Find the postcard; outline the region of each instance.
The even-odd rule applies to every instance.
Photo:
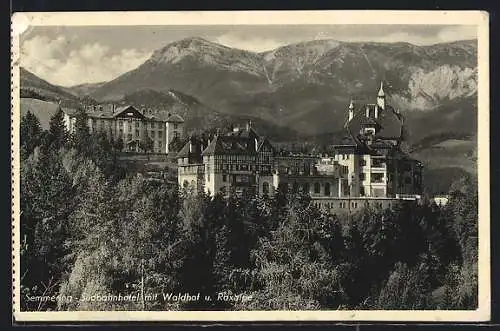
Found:
[[[140,321],[387,321],[477,322],[490,320],[489,65],[488,13],[477,11],[190,11],[184,12],[106,12],[14,13],[12,17],[12,193],[14,320],[20,322]]]

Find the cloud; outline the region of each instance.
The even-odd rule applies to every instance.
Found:
[[[250,51],[255,52],[261,52],[275,49],[276,48],[288,44],[282,40],[280,41],[268,37],[264,37],[252,36],[244,37],[233,34],[224,34],[215,38],[214,37],[212,41],[229,47],[241,49]]]
[[[60,85],[69,86],[84,83],[92,83],[106,81],[113,79],[127,71],[134,69],[146,60],[152,52],[133,49],[124,49],[114,52],[107,46],[97,42],[93,43],[79,44],[62,36],[52,39],[42,35],[37,35],[23,42],[21,48],[21,65],[49,82]]]
[[[455,27],[447,27],[441,30],[437,35],[437,39],[441,42],[447,42],[459,40],[473,39],[477,39],[477,26],[457,26]]]

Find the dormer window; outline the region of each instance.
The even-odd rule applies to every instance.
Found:
[[[371,127],[367,127],[369,128],[365,128],[365,131],[364,129],[365,134],[370,135],[374,135],[375,133],[375,128]]]

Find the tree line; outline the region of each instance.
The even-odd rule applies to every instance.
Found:
[[[276,310],[341,309],[475,309],[477,304],[477,184],[468,177],[455,182],[450,191],[450,202],[444,207],[438,207],[430,201],[406,204],[387,209],[367,207],[348,219],[319,210],[311,204],[309,195],[278,190],[272,197],[206,195],[175,187],[165,182],[149,180],[138,173],[127,172],[117,161],[118,150],[105,134],[90,133],[85,119],[77,119],[75,133],[69,134],[65,129],[62,112],[58,111],[51,120],[49,130],[43,131],[36,117],[28,111],[21,121],[21,302],[23,310]],[[200,293],[200,300],[188,302],[158,300],[125,302],[111,301],[84,301],[77,298],[111,294],[144,296],[153,293]],[[218,293],[251,297],[248,301],[217,300]],[[29,299],[44,295],[70,297],[74,300],[38,301]]]

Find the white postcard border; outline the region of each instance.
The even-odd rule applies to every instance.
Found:
[[[16,321],[76,322],[81,321],[342,321],[394,321],[473,322],[488,321],[491,315],[490,242],[490,225],[489,108],[489,18],[487,12],[475,11],[367,11],[302,11],[162,12],[89,12],[31,13],[14,13],[11,22],[12,37],[11,88],[12,107],[11,118],[12,197],[13,297],[13,313]],[[476,25],[478,29],[478,157],[479,209],[478,306],[478,310],[456,311],[433,310],[429,311],[292,311],[111,311],[43,312],[20,312],[20,229],[19,225],[20,197],[19,127],[20,121],[19,78],[20,35],[31,26],[115,26],[138,25],[266,25],[268,24],[280,25],[323,24],[410,24],[443,25],[447,24],[468,25]]]

